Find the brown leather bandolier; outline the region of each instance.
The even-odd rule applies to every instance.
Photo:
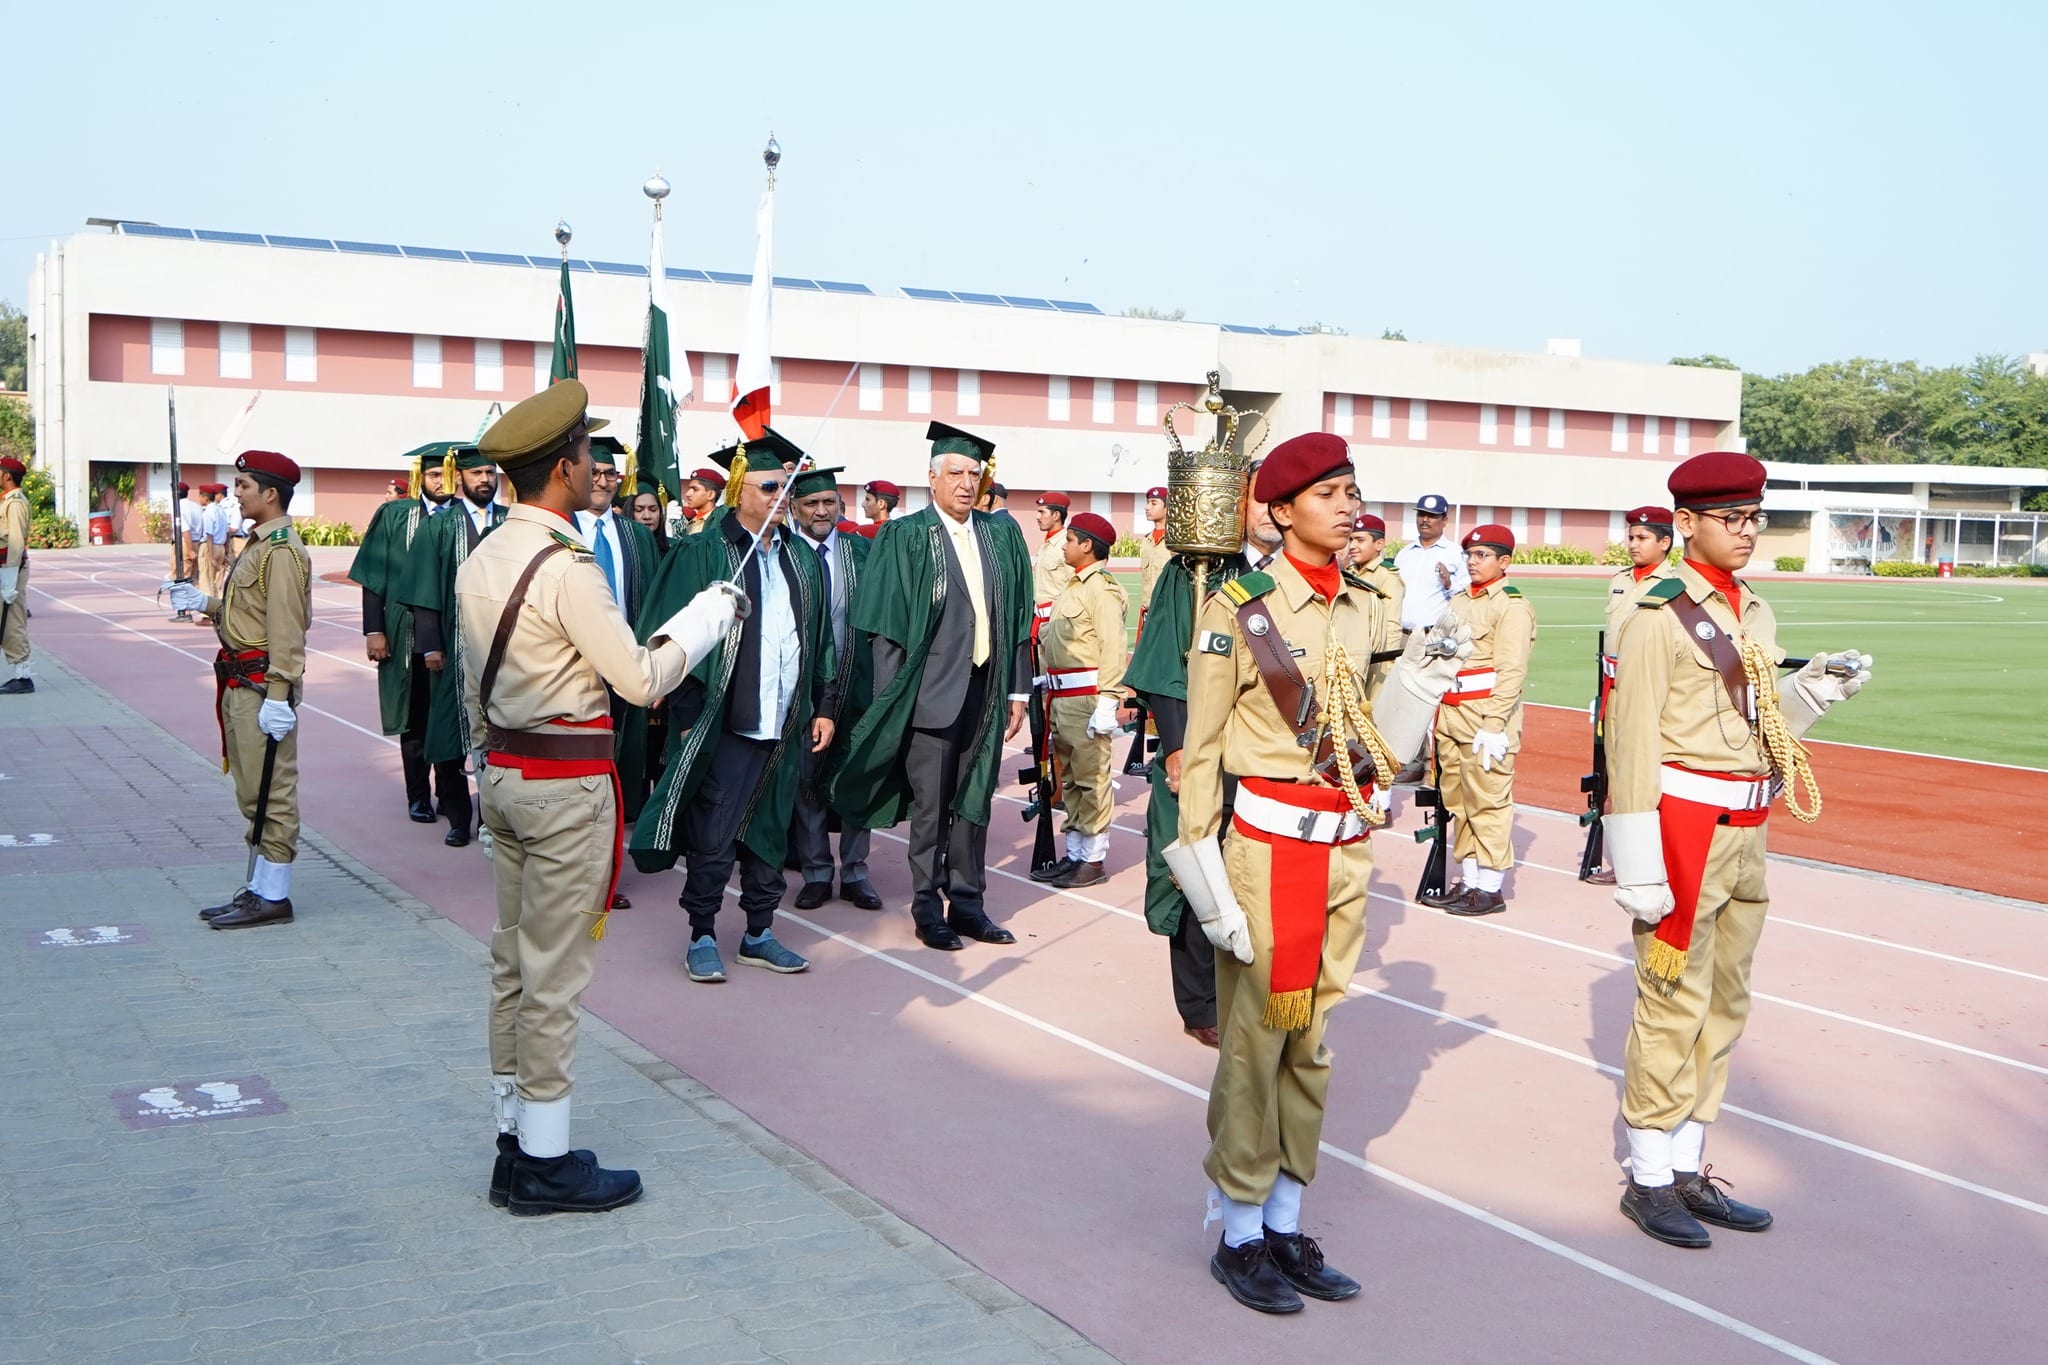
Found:
[[[501,613],[479,682],[479,710],[486,725],[488,750],[536,758],[611,758],[611,739],[608,732],[602,738],[604,751],[602,755],[580,752],[563,752],[549,747],[545,753],[524,746],[551,746],[558,741],[589,740],[589,736],[545,735],[535,732],[503,729],[490,721],[489,708],[495,681],[528,590],[541,565],[552,556],[568,548],[558,541],[552,541],[537,553],[520,574]]]
[[[1729,635],[1714,623],[1702,606],[1681,593],[1666,604],[1691,636],[1703,646],[1711,662],[1719,673],[1736,712],[1753,724],[1757,718],[1755,697],[1740,655]]]
[[[1340,785],[1334,739],[1329,729],[1316,721],[1315,686],[1305,679],[1256,598],[1240,607],[1235,615],[1254,664],[1284,722],[1295,730],[1297,745],[1313,751],[1312,770],[1332,787]],[[1356,741],[1346,742],[1355,780],[1363,787],[1376,782],[1376,768],[1366,750]]]

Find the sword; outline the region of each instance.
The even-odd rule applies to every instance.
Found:
[[[263,830],[267,820],[267,809],[279,741],[266,735],[266,745],[255,810],[249,837],[249,854],[245,879],[245,886],[252,880]]]
[[[786,506],[795,481],[816,465],[817,461],[811,449],[801,453],[796,469],[783,480],[760,531],[751,533],[751,542],[733,571],[732,584],[740,593],[740,601],[744,604],[739,614],[743,620],[751,605],[744,596],[743,577],[747,565],[760,550],[778,512]],[[842,381],[811,439],[814,446],[833,415],[843,394],[860,369],[857,361]]]

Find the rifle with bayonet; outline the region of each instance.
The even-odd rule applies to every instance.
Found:
[[[1580,791],[1587,796],[1587,809],[1578,816],[1580,825],[1587,830],[1578,872],[1578,880],[1588,881],[1604,864],[1604,836],[1602,817],[1608,794],[1608,775],[1604,736],[1604,728],[1610,664],[1604,645],[1605,630],[1596,635],[1596,687],[1593,705],[1592,771],[1580,779]]]
[[[1036,822],[1030,871],[1035,875],[1048,874],[1058,861],[1054,828],[1054,805],[1057,796],[1050,721],[1047,705],[1049,685],[1043,675],[1037,672],[1037,648],[1034,640],[1032,647],[1035,674],[1027,707],[1032,763],[1018,770],[1018,782],[1033,789],[1033,798],[1022,813],[1026,823]]]
[[[1430,844],[1415,894],[1418,900],[1433,896],[1441,896],[1448,891],[1454,817],[1441,793],[1441,761],[1433,756],[1436,766],[1436,784],[1418,787],[1414,794],[1415,805],[1429,812],[1427,821],[1414,835],[1416,842]]]

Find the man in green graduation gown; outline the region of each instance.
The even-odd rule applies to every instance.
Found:
[[[414,544],[409,571],[398,591],[400,601],[413,609],[416,647],[430,676],[430,704],[423,753],[428,764],[459,763],[467,756],[470,727],[464,714],[462,672],[464,663],[454,591],[456,572],[484,537],[505,521],[506,509],[495,501],[499,473],[490,458],[473,446],[459,446],[453,451],[459,495],[443,512],[430,517]],[[471,842],[474,812],[465,780],[455,793],[444,795],[441,812],[451,823],[444,843],[461,848]]]
[[[416,823],[435,824],[437,796],[443,812],[465,809],[469,798],[460,757],[429,765],[424,753],[429,714],[429,674],[417,643],[413,610],[399,599],[399,590],[409,574],[414,550],[431,518],[448,513],[453,492],[448,486],[443,461],[458,442],[432,442],[409,453],[413,475],[409,485],[418,495],[379,504],[347,575],[362,587],[362,625],[367,657],[377,665],[382,731],[397,736],[410,818]]]
[[[652,533],[628,513],[632,481],[621,462],[632,459],[622,442],[606,433],[591,437],[593,476],[590,508],[576,515],[576,527],[588,545],[627,622],[636,622],[659,559]],[[644,802],[647,783],[645,741],[634,739],[627,721],[628,706],[614,694],[611,702],[616,754],[626,819],[635,819]],[[614,909],[631,908],[624,895],[614,894]]]
[[[738,582],[752,606],[668,699],[672,737],[664,774],[634,825],[630,851],[641,872],[661,871],[685,860],[687,877],[679,901],[691,921],[685,970],[694,982],[724,981],[714,927],[736,862],[740,873],[740,906],[747,922],[737,961],[782,973],[802,972],[809,964],[774,938],[771,924],[785,889],[782,868],[794,805],[807,754],[828,750],[833,739],[835,672],[825,580],[818,555],[786,532],[788,480],[768,440],[730,447],[713,457],[728,468],[728,515],[709,520],[706,531],[677,545],[658,570],[641,617],[651,628],[716,581]]]
[[[1168,938],[1171,984],[1186,1034],[1209,1047],[1219,1046],[1214,950],[1159,854],[1179,837],[1178,787],[1186,725],[1187,653],[1191,645],[1196,612],[1190,558],[1176,554],[1161,570],[1146,612],[1144,628],[1125,675],[1125,685],[1137,692],[1158,727],[1159,745],[1149,776],[1145,914],[1150,930]],[[1207,587],[1212,591],[1278,552],[1281,538],[1264,506],[1251,498],[1248,478],[1243,504],[1245,546],[1238,556],[1210,557]],[[1225,776],[1223,829],[1228,831],[1234,784]]]
[[[957,952],[966,936],[988,943],[1014,943],[1014,935],[990,922],[985,909],[987,827],[1004,741],[1022,727],[1030,686],[1031,560],[1016,522],[1008,515],[973,511],[995,444],[940,422],[929,427],[931,505],[885,523],[875,537],[849,625],[873,638],[875,699],[849,740],[832,788],[832,803],[846,822],[874,830],[908,819],[914,919],[919,939],[929,947]]]

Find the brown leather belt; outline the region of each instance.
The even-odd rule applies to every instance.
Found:
[[[486,750],[526,758],[566,761],[610,761],[613,756],[614,737],[610,729],[575,732],[550,732],[511,730],[488,724]]]

